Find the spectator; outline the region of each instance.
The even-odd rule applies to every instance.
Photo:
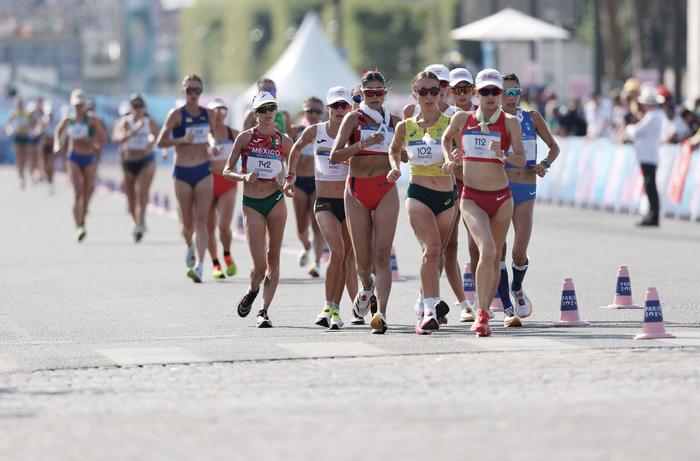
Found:
[[[560,123],[565,133],[566,134],[572,136],[585,136],[587,131],[587,125],[580,98],[577,98],[569,103],[566,113],[561,116]]]
[[[691,133],[689,125],[684,119],[681,114],[676,111],[675,105],[671,99],[665,99],[663,106],[663,110],[665,117],[663,118],[662,135],[662,143],[680,143],[689,137]]]
[[[592,93],[590,100],[585,104],[584,109],[585,117],[587,125],[587,137],[592,138],[597,138],[607,136],[611,133],[612,123],[612,106],[610,101],[602,98],[599,92]]]
[[[611,91],[610,98],[613,102],[612,112],[611,116],[613,129],[617,131],[625,126],[625,116],[628,111],[628,107],[625,102],[622,96],[622,92],[618,89]]]
[[[645,85],[641,89],[640,94],[637,100],[642,117],[640,121],[626,126],[625,131],[628,140],[634,143],[637,158],[643,174],[645,191],[649,202],[649,212],[637,226],[658,226],[660,214],[658,193],[656,186],[656,174],[661,137],[661,133],[664,115],[658,104],[663,103],[663,99],[654,87]]]

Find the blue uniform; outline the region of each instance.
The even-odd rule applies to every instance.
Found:
[[[535,125],[529,112],[518,108],[516,114],[520,122],[522,134],[522,139],[526,160],[525,169],[532,169],[537,163],[537,133]],[[536,184],[520,183],[511,182],[509,184],[513,197],[514,205],[530,200],[536,199]],[[507,163],[505,164],[506,169],[511,169],[520,168]]]

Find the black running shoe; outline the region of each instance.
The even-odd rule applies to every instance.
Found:
[[[439,324],[443,325],[448,323],[447,317],[446,317],[450,310],[449,306],[445,301],[440,300],[435,306],[436,314]]]
[[[259,291],[254,292],[249,290],[242,298],[238,305],[237,312],[240,317],[246,317],[250,312],[254,301],[257,296]]]
[[[256,317],[256,324],[258,328],[271,328],[272,324],[269,318],[266,310],[261,309],[258,313]]]
[[[370,311],[372,316],[377,313],[378,309],[377,304],[377,300],[375,295],[373,293],[370,298]]]

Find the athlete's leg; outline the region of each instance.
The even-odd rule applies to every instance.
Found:
[[[136,178],[131,173],[124,169],[124,176],[123,178],[124,190],[127,200],[127,205],[129,213],[130,214],[135,225],[138,225],[136,198]]]
[[[84,226],[85,220],[94,188],[94,182],[97,171],[97,165],[94,161],[93,163],[87,166],[82,170],[83,184],[83,193],[84,205],[82,208],[82,215],[81,219]]]
[[[346,271],[343,265],[346,254],[343,236],[343,226],[331,211],[320,211],[316,213],[316,219],[320,225],[321,231],[330,251],[330,256],[326,270],[325,285],[325,301],[331,301],[335,303],[339,303],[342,296],[342,291],[345,283]]]
[[[207,231],[208,235],[207,244],[209,253],[212,261],[218,260],[218,252],[216,236],[217,218],[217,213],[218,209],[217,204],[218,198],[212,196],[212,201],[210,205],[207,220]]]
[[[68,172],[74,192],[74,199],[72,211],[76,227],[80,227],[84,225],[84,204],[85,198],[83,195],[85,189],[83,176],[80,167],[70,160],[67,164]]]
[[[25,181],[25,171],[27,162],[27,158],[28,154],[26,144],[14,143],[13,148],[16,158],[16,162],[21,186],[24,187]]]
[[[445,250],[445,254],[444,271],[451,288],[456,297],[458,302],[462,302],[466,299],[463,287],[463,275],[458,260],[458,244],[460,224],[461,217],[458,209],[454,207],[455,209],[453,221],[449,238]]]
[[[533,224],[534,206],[535,200],[529,200],[519,204],[514,207],[513,215],[514,239],[512,253],[513,266],[527,266],[528,262],[527,252],[532,232]],[[514,291],[520,290],[526,270],[518,271],[514,269],[513,274],[513,282],[512,287]]]
[[[395,235],[399,209],[399,201],[397,189],[398,188],[394,187],[386,193],[378,205],[372,216],[373,248],[369,251],[372,253],[376,278],[376,287],[377,301],[379,310],[382,314],[386,314],[387,305],[391,289],[392,279],[390,259],[391,251]]]
[[[287,209],[285,200],[281,199],[270,212],[267,217],[267,228],[269,239],[266,260],[267,270],[265,274],[265,278],[263,290],[263,309],[267,311],[272,301],[278,285],[280,273],[280,258],[282,242],[287,218]]]
[[[364,289],[370,289],[372,286],[372,266],[373,262],[372,251],[372,220],[370,212],[360,203],[346,190],[345,200],[346,220],[350,233],[356,262],[357,274]]]
[[[181,220],[181,233],[188,247],[191,247],[193,243],[194,223],[194,211],[193,207],[194,197],[194,190],[188,183],[178,180],[174,180],[175,193],[178,204],[179,213]]]
[[[342,298],[343,286],[347,289],[347,292],[351,300],[354,300],[358,291],[357,271],[353,247],[351,238],[347,224],[347,220],[345,220],[343,224],[343,238],[345,251],[345,255],[343,265],[346,271],[345,274],[345,282],[340,288],[338,299]]]
[[[137,210],[136,215],[137,221],[137,225],[141,226],[145,226],[145,217],[149,199],[150,190],[156,171],[156,164],[154,160],[142,169],[136,180],[136,196]]]
[[[309,239],[309,231],[310,217],[307,209],[310,197],[305,191],[298,187],[295,190],[295,194],[293,200],[294,209],[296,221],[298,239],[300,240],[304,249],[309,250],[311,246]]]
[[[233,219],[237,194],[237,189],[234,188],[227,191],[219,197],[217,204],[218,214],[219,217],[218,222],[219,235],[223,248],[226,253],[230,252],[233,237],[231,227]]]
[[[195,242],[197,258],[197,263],[201,265],[206,254],[208,238],[207,229],[207,221],[211,204],[212,196],[212,175],[209,175],[198,182],[194,189],[194,215],[195,237]]]

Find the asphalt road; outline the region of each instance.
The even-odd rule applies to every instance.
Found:
[[[449,324],[428,338],[412,333],[420,252],[402,211],[395,244],[402,281],[393,284],[388,317],[390,328],[385,336],[370,335],[369,327],[350,326],[336,333],[312,325],[323,299],[323,280],[310,278],[295,260],[299,249],[291,209],[282,262],[282,279],[270,313],[275,329],[256,330],[253,317],[238,319],[234,308],[246,288],[250,260],[244,240],[236,239],[233,248],[240,274],[224,281],[213,281],[207,263],[204,283],[196,285],[185,277],[184,246],[173,214],[149,213],[149,232],[140,245],[133,242],[123,196],[100,189],[95,196],[88,219],[88,238],[80,245],[73,240],[70,187],[60,178],[54,197],[38,186],[19,192],[13,170],[0,168],[0,281],[0,459],[322,459],[355,459],[366,456],[394,459],[442,458],[603,459],[695,459],[691,437],[700,422],[700,312],[696,271],[700,254],[700,225],[666,220],[659,229],[635,229],[633,216],[538,205],[526,287],[535,310],[522,329],[504,331],[496,318],[493,337],[476,339],[452,311]],[[667,329],[679,337],[667,340],[633,341],[642,328],[642,311],[609,311],[598,307],[611,303],[618,264],[630,266],[634,299],[641,304],[647,286],[659,289]],[[557,319],[563,278],[574,278],[581,317],[592,324],[587,328],[552,328],[551,322]],[[172,193],[167,171],[160,169],[154,189],[162,196]],[[454,297],[443,280],[442,295],[451,305]],[[342,312],[349,321],[349,299],[343,299]],[[118,174],[106,166],[101,173],[107,178]],[[467,248],[460,246],[462,264]]]

